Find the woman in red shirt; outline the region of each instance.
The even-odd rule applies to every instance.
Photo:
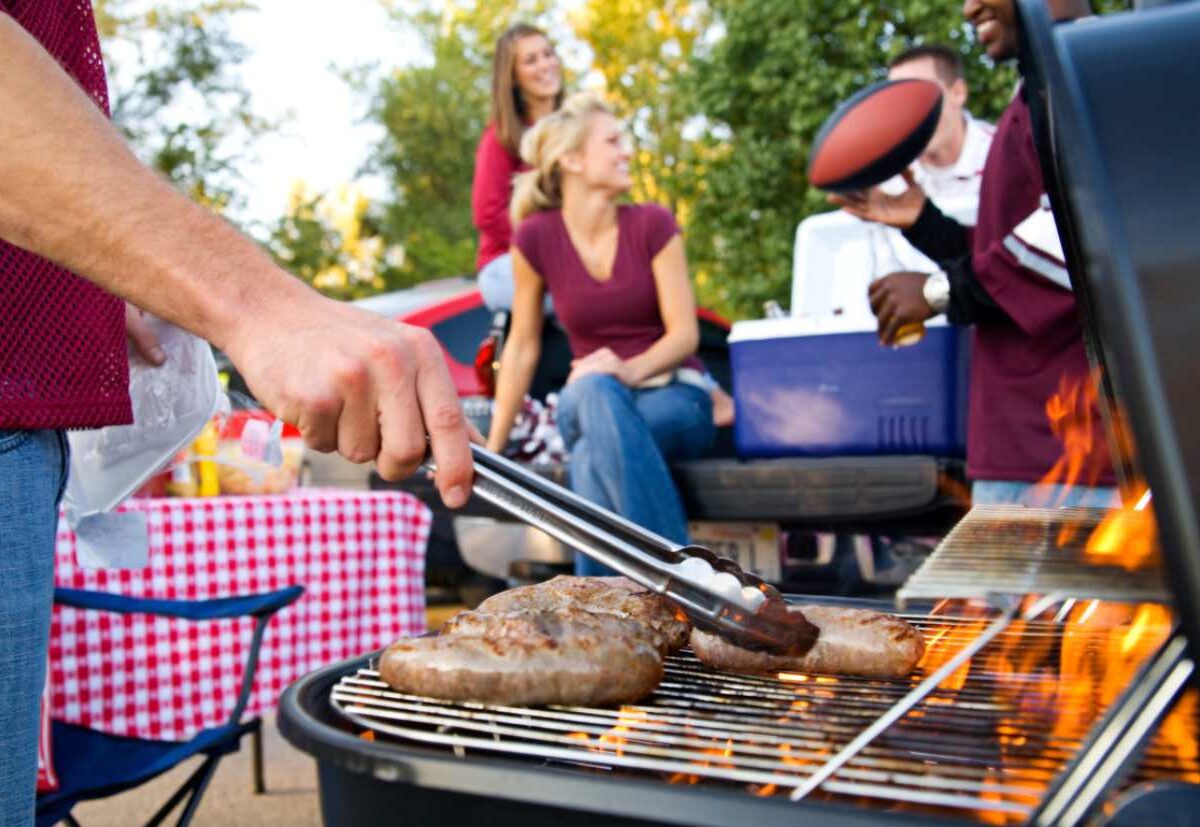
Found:
[[[560,106],[563,98],[561,66],[553,46],[541,30],[526,24],[515,24],[497,40],[493,67],[490,121],[477,146],[472,194],[473,223],[480,233],[477,267],[481,292],[488,307],[493,310],[510,308],[512,300],[512,268],[509,253],[512,231],[509,215],[513,176],[527,168],[520,161],[519,148],[522,135],[528,127]]]
[[[630,153],[621,124],[598,96],[579,93],[527,131],[522,143],[522,157],[533,169],[518,176],[512,206],[513,223],[518,225],[511,254],[515,288],[509,337],[501,359],[495,405],[488,444],[495,451],[503,448],[540,356],[544,294],[549,291],[576,358],[559,402],[558,425],[570,453],[569,482],[573,491],[679,544],[688,542],[686,518],[666,462],[702,456],[713,440],[712,402],[702,376],[703,366],[695,355],[699,339],[696,310],[679,230],[670,211],[653,204],[617,204],[630,188]],[[578,555],[575,569],[582,574],[598,573],[604,568]]]

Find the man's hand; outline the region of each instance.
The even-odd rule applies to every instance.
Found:
[[[572,361],[572,368],[567,380],[567,384],[571,384],[584,376],[595,373],[612,375],[624,384],[631,385],[627,363],[607,347],[603,347],[585,356]]]
[[[878,332],[880,341],[891,346],[895,341],[898,333],[904,326],[922,323],[936,314],[925,300],[923,289],[928,274],[913,272],[896,272],[883,277],[871,283],[868,293],[871,308],[878,320]]]
[[[155,333],[143,317],[142,311],[126,301],[125,308],[125,318],[127,338],[137,354],[148,363],[155,366],[161,366],[165,360],[165,354]]]
[[[300,427],[307,445],[361,462],[375,459],[384,478],[395,479],[412,471],[424,459],[430,435],[441,497],[452,508],[466,502],[473,471],[464,416],[440,350],[432,334],[324,298],[276,266],[263,250],[207,210],[191,202],[137,160],[97,106],[33,38],[4,13],[0,16],[0,237],[66,267],[99,286],[218,345],[233,359],[259,400],[281,418]]]
[[[901,175],[908,186],[904,192],[898,195],[889,195],[877,187],[864,191],[840,194],[831,194],[826,198],[829,202],[839,206],[858,218],[903,229],[907,229],[914,224],[919,216],[927,198],[922,188],[916,182],[910,170],[905,170]]]
[[[284,421],[298,425],[308,446],[323,452],[336,451],[349,460],[360,463],[375,460],[381,477],[395,481],[412,473],[423,460],[430,445],[438,468],[436,483],[446,506],[456,509],[467,501],[472,480],[473,464],[468,442],[479,435],[469,429],[438,343],[428,330],[406,325],[312,294],[279,309],[280,315],[241,325],[226,349],[258,399]]]

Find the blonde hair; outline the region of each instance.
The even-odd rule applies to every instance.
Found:
[[[581,148],[587,137],[590,117],[596,114],[614,115],[613,110],[599,95],[588,91],[571,95],[558,110],[544,117],[526,131],[521,141],[520,152],[522,160],[532,168],[515,176],[510,216],[514,228],[526,217],[535,212],[558,208],[562,205],[561,171],[559,164],[564,155]]]
[[[513,155],[518,154],[520,141],[525,130],[525,122],[529,115],[525,101],[515,79],[517,50],[517,43],[526,37],[539,36],[548,39],[544,31],[529,24],[517,23],[505,31],[498,39],[494,53],[490,118],[495,127],[497,138],[503,147]],[[560,89],[555,101],[555,108],[561,105],[565,93]]]

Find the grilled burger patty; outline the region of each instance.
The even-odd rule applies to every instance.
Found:
[[[547,610],[526,609],[500,613],[473,611],[460,612],[445,623],[440,630],[441,636],[464,635],[529,639],[540,635],[562,640],[583,634],[596,634],[645,641],[662,654],[667,654],[666,641],[660,633],[646,624],[620,615],[570,608],[551,611]]]
[[[803,656],[779,655],[744,649],[728,642],[713,634],[693,629],[690,640],[692,650],[702,662],[712,668],[725,671],[757,673],[789,670],[845,676],[888,678],[904,677],[911,673],[925,652],[922,634],[914,627],[898,617],[869,610],[813,605],[795,608],[821,631],[813,647]]]
[[[508,705],[587,705],[633,703],[651,693],[662,679],[663,669],[657,638],[648,634],[635,622],[612,617],[597,619],[584,612],[525,612],[509,617],[498,615],[454,618],[450,634],[397,641],[385,651],[378,666],[382,679],[397,691],[456,701],[469,700]]]
[[[670,651],[675,651],[687,644],[689,627],[680,610],[666,598],[643,588],[625,577],[582,577],[561,575],[543,583],[511,589],[484,600],[475,611],[482,613],[501,613],[524,609],[546,610],[577,609],[623,616],[647,625],[663,636]]]

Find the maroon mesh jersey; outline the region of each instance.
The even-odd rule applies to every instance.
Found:
[[[1022,220],[1038,209],[1045,190],[1026,103],[1021,95],[1015,96],[998,123],[983,173],[977,226],[973,234],[973,268],[980,283],[1011,320],[976,324],[972,350],[968,422],[968,475],[973,479],[1037,482],[1064,456],[1064,445],[1052,431],[1045,403],[1059,390],[1061,380],[1077,385],[1087,378],[1090,368],[1084,345],[1082,323],[1073,293],[1033,268],[1034,260],[1019,261],[1009,240]],[[1092,405],[1092,449],[1078,484],[1109,485],[1115,482],[1098,410]]]
[[[125,343],[123,305],[119,299],[49,261],[0,240],[0,429],[87,428],[133,421],[128,391],[128,360]],[[90,0],[0,0],[0,13],[7,13],[36,39],[80,85],[103,111],[108,112],[106,82]]]

